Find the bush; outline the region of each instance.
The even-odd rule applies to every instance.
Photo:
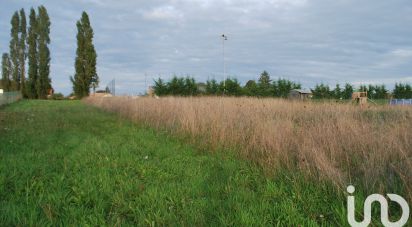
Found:
[[[63,94],[61,93],[56,93],[52,95],[51,95],[50,99],[55,100],[64,100],[65,98]]]

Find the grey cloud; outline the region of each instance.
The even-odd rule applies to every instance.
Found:
[[[52,57],[51,76],[56,90],[69,94],[71,86],[68,76],[73,74],[76,42],[76,21],[84,10],[89,13],[95,32],[95,43],[98,54],[98,70],[103,88],[112,78],[116,78],[119,93],[136,93],[144,91],[145,81],[151,82],[157,77],[169,78],[172,74],[191,75],[200,80],[210,78],[223,79],[222,42],[219,36],[224,32],[229,38],[226,44],[226,56],[228,73],[238,78],[243,83],[250,79],[256,79],[261,71],[268,70],[273,77],[286,77],[303,83],[305,87],[312,87],[318,82],[334,84],[348,82],[356,84],[367,82],[392,84],[398,81],[410,81],[412,77],[411,72],[412,48],[412,4],[407,0],[379,1],[373,0],[358,1],[352,0],[264,0],[260,1],[244,0],[163,0],[143,1],[121,0],[117,1],[103,0],[84,1],[80,0],[58,1],[47,0],[29,1],[8,1],[0,10],[0,47],[3,52],[8,49],[9,21],[13,11],[25,6],[27,10],[32,6],[43,4],[48,8],[52,21]]]

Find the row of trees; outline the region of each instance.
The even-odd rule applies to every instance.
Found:
[[[351,99],[351,95],[355,90],[367,92],[368,98],[373,99],[386,99],[392,96],[393,98],[400,99],[412,99],[412,86],[408,84],[402,83],[396,83],[394,88],[391,94],[388,89],[387,90],[385,85],[360,85],[359,89],[355,89],[353,85],[347,84],[342,88],[338,83],[333,90],[328,85],[320,84],[316,85],[314,89],[312,89],[313,97],[320,99]]]
[[[258,81],[250,80],[243,86],[234,78],[229,78],[224,81],[217,82],[215,79],[207,80],[206,84],[202,83],[197,83],[194,78],[188,77],[178,77],[174,76],[170,81],[166,82],[160,78],[154,81],[154,91],[156,95],[163,96],[169,95],[178,96],[214,95],[243,96],[270,97],[287,97],[292,89],[301,89],[301,84],[285,79],[271,80],[270,76],[265,70],[260,76]],[[357,90],[353,85],[346,83],[343,87],[339,84],[332,88],[325,84],[321,83],[316,85],[311,91],[314,99],[351,99],[353,91],[363,91],[368,92],[368,98],[373,99],[385,99],[390,97],[391,95],[384,85],[361,85]],[[404,99],[412,98],[412,88],[410,84],[397,83],[392,93],[393,98]]]
[[[29,18],[29,26],[27,29],[26,17],[24,9],[15,12],[12,17],[11,22],[11,29],[10,52],[2,54],[2,70],[1,87],[6,91],[20,91],[25,98],[39,99],[45,99],[52,88],[50,76],[50,60],[51,60],[49,47],[50,41],[50,20],[45,6],[39,6],[36,13],[35,8],[31,8]],[[73,84],[73,90],[75,95],[79,98],[89,95],[91,88],[95,89],[98,85],[99,81],[96,68],[96,60],[97,56],[93,42],[94,33],[87,13],[83,12],[81,18],[77,23],[77,46],[75,64],[75,72],[74,76],[70,78]],[[28,77],[26,77],[25,66],[28,57]]]
[[[394,98],[403,99],[411,99],[412,97],[412,86],[409,84],[402,83],[399,83],[395,84],[395,87],[392,93],[393,93]]]
[[[278,97],[287,97],[291,89],[301,89],[301,84],[284,79],[280,79],[272,81],[268,73],[265,70],[260,76],[259,81],[249,80],[243,87],[236,78],[227,78],[226,80],[218,82],[214,79],[207,81],[206,84],[202,83],[197,83],[194,78],[188,77],[178,77],[174,76],[170,81],[166,82],[160,78],[154,81],[155,84],[153,88],[156,95],[163,96],[167,95],[188,96],[193,96],[201,94],[206,95],[217,95],[240,96]]]
[[[50,20],[45,6],[39,6],[36,13],[35,8],[31,8],[29,18],[29,27],[27,27],[26,15],[24,9],[15,12],[12,17],[11,22],[11,38],[9,48],[9,53],[3,53],[2,58],[2,86],[5,91],[21,91],[24,97],[29,98],[46,98],[51,85],[51,80],[49,76],[50,72],[50,53],[49,49],[50,39]],[[28,78],[26,78],[26,73],[25,66],[28,57]]]
[[[328,85],[322,84],[317,84],[313,90],[312,88],[313,97],[319,99],[351,99],[352,94],[356,89],[351,85],[347,83],[343,88],[338,84],[332,90]],[[385,86],[386,85],[372,85],[364,86],[366,85],[361,85],[358,90],[368,92],[368,98],[373,99],[385,99],[389,97],[389,93]]]
[[[154,81],[155,83],[154,88],[156,95],[163,96],[167,95],[190,96],[198,95],[199,93],[199,89],[197,84],[194,78],[187,77],[185,78],[181,77],[179,78],[175,76],[168,82],[166,82],[160,78],[159,79]]]

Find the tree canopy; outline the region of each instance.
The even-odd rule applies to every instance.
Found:
[[[83,11],[81,18],[77,23],[77,46],[75,62],[75,76],[70,78],[73,84],[73,90],[76,97],[81,98],[90,95],[90,88],[93,88],[93,91],[98,86],[99,82],[99,78],[97,74],[96,66],[97,54],[93,43],[94,33],[87,13]]]

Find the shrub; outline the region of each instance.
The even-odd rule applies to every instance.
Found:
[[[50,99],[55,100],[64,100],[65,98],[63,94],[61,93],[53,93],[55,94],[51,95]]]

